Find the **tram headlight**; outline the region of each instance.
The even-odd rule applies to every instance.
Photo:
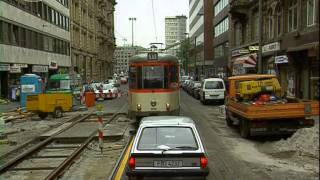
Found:
[[[137,110],[140,111],[141,109],[141,104],[137,104]]]
[[[170,104],[168,103],[166,103],[166,110],[169,111],[170,109]]]

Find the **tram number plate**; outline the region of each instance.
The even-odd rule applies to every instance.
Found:
[[[182,167],[182,161],[180,160],[157,160],[155,161],[154,162],[154,167],[170,167],[168,168],[173,167]]]
[[[153,111],[158,109],[156,108],[151,108],[152,111],[153,109]]]

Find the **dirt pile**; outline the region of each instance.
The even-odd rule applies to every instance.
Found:
[[[304,128],[300,129],[288,139],[284,140],[283,139],[274,143],[273,146],[274,150],[280,152],[297,152],[295,153],[301,156],[308,156],[319,159],[319,123],[315,123],[317,124],[313,127],[309,128]]]

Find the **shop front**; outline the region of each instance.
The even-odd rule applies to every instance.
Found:
[[[0,63],[0,97],[3,98],[7,98],[8,96],[9,87],[8,86],[9,73],[10,69],[10,64]]]

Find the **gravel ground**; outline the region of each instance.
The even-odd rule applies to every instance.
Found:
[[[7,133],[7,139],[9,142],[9,144],[1,144],[0,147],[0,156],[4,155],[5,154],[26,142],[32,139],[37,137],[50,129],[54,126],[78,114],[77,112],[72,112],[68,113],[65,113],[63,118],[56,119],[49,116],[44,120],[42,120],[36,116],[30,117],[25,118],[18,121],[7,123],[6,122],[5,127],[4,131],[6,135]]]

